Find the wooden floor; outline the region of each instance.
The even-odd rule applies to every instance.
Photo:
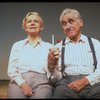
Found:
[[[0,80],[0,99],[6,99],[7,97],[7,90],[9,81],[7,80]]]

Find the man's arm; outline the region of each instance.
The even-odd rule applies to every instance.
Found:
[[[50,50],[48,56],[48,68],[50,75],[51,82],[52,81],[54,82],[62,78],[62,73],[59,71],[58,66],[58,62],[60,54],[60,50],[57,48],[53,48],[51,49]]]

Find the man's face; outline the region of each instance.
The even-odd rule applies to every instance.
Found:
[[[41,20],[39,16],[35,15],[30,15],[27,19],[25,23],[25,29],[27,33],[28,31],[28,34],[36,34],[41,32],[42,28]]]
[[[67,14],[62,17],[62,26],[64,30],[65,35],[68,36],[71,40],[73,38],[77,38],[80,34],[80,30],[83,25],[83,21],[82,20],[77,18],[72,14],[70,13],[71,14]]]

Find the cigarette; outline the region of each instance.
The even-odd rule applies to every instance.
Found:
[[[54,34],[52,34],[52,43],[54,47]]]

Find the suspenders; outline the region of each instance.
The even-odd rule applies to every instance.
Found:
[[[89,42],[90,48],[92,52],[94,63],[93,63],[96,70],[97,65],[97,61],[95,53],[94,46],[90,37],[87,37]],[[61,71],[63,74],[64,68],[65,70],[64,57],[65,45],[65,39],[63,39],[62,44],[62,48],[61,59],[61,63],[62,67]]]
[[[94,66],[96,70],[97,65],[97,61],[95,53],[94,46],[90,37],[88,37],[89,44],[92,52],[94,62]]]
[[[61,59],[61,66],[62,66],[61,70],[62,74],[65,68],[64,59],[64,57],[65,45],[65,40],[64,38],[62,42],[62,46]]]

